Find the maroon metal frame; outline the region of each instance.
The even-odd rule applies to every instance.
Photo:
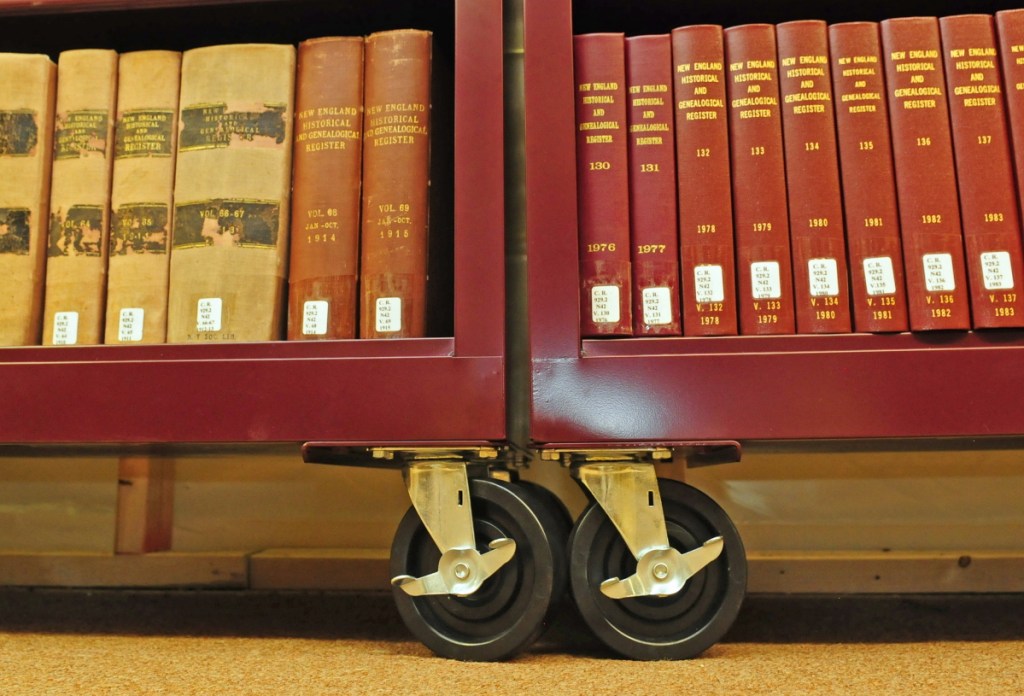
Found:
[[[501,0],[455,0],[454,336],[446,338],[194,345],[0,348],[0,444],[96,443],[217,443],[327,441],[358,444],[415,442],[433,445],[501,442],[505,439],[505,335],[502,17]],[[32,4],[42,10],[79,10],[101,5],[128,9],[136,2],[96,3],[52,0]],[[24,8],[25,2],[0,2],[0,14]]]
[[[685,443],[693,441],[1013,436],[1024,435],[1024,331],[867,335],[581,340],[579,326],[572,52],[572,9],[570,0],[525,0],[525,36],[527,232],[532,400],[530,433],[536,447],[559,448]]]

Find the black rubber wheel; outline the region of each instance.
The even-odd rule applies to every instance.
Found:
[[[474,520],[474,530],[478,551],[487,552],[489,541],[505,537],[513,539],[517,545],[514,557],[470,596],[462,597],[443,595],[412,597],[399,587],[392,588],[396,606],[405,624],[416,637],[438,655],[460,660],[487,661],[507,659],[531,645],[543,631],[554,592],[554,561],[547,529],[527,494],[513,485],[490,479],[472,479],[470,483],[470,497]],[[414,509],[410,509],[399,525],[392,546],[390,568],[392,577],[405,574],[420,577],[437,571],[441,554]]]
[[[547,533],[552,552],[554,575],[553,582],[552,607],[555,611],[568,592],[568,540],[573,524],[573,520],[566,506],[557,495],[544,486],[531,481],[519,480],[511,485],[517,488],[529,504],[533,505],[536,513]]]
[[[573,596],[584,620],[598,638],[615,651],[628,658],[642,660],[687,659],[698,655],[721,639],[737,617],[746,589],[747,567],[742,541],[730,518],[711,498],[694,488],[678,482],[664,479],[659,481],[670,546],[684,553],[717,536],[723,537],[724,547],[719,557],[689,580],[679,592],[669,597],[647,597],[619,600],[606,597],[600,590],[600,583],[612,577],[626,578],[636,573],[636,561],[605,512],[596,503],[589,506],[578,520],[570,539],[570,574]]]

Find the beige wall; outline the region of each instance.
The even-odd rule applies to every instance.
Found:
[[[749,551],[800,550],[874,550],[886,548],[898,551],[1024,550],[1024,469],[1021,452],[1010,450],[960,450],[925,452],[780,452],[747,447],[742,463],[689,470],[687,479],[719,501],[737,523]],[[408,503],[400,474],[394,471],[305,465],[291,448],[276,448],[269,453],[227,456],[205,455],[179,458],[176,463],[174,549],[180,551],[244,551],[286,547],[386,548]],[[0,458],[0,550],[108,552],[113,549],[117,462],[109,457]],[[564,496],[575,513],[585,501],[566,471],[551,463],[537,462],[526,477],[545,483]]]

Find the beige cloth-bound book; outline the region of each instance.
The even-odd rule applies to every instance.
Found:
[[[0,60],[0,121],[0,207],[0,345],[34,345],[40,341],[47,239],[47,220],[52,156],[53,116],[56,82],[56,65],[45,55],[2,53]]]
[[[165,339],[168,290],[170,233],[172,220],[178,101],[180,81],[181,54],[174,51],[148,50],[122,54],[119,62],[118,95],[111,200],[112,215],[108,267],[105,343],[162,343]]]
[[[280,339],[284,317],[283,304],[286,275],[296,52],[294,46],[270,44],[236,44],[193,49],[183,53],[168,320],[168,342],[261,341]]]
[[[49,345],[96,344],[102,339],[109,223],[110,181],[113,144],[113,117],[116,95],[118,55],[114,50],[94,49],[75,49],[59,54],[47,262],[43,343]]]

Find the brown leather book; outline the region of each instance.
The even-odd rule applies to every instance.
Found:
[[[776,27],[789,212],[797,332],[802,333],[842,333],[852,330],[844,222],[840,184],[827,29],[826,23],[815,19],[779,23]]]
[[[326,37],[304,41],[298,46],[289,283],[288,339],[292,340],[311,339],[350,339],[356,337],[357,298],[363,103],[363,37]]]
[[[997,12],[995,16],[996,31],[1003,82],[1006,113],[1011,139],[1011,153],[1016,176],[1018,201],[1024,204],[1024,9],[1014,9]]]
[[[938,22],[935,17],[909,17],[885,20],[880,25],[886,75],[894,159],[901,224],[911,330],[966,329],[971,326],[959,209]]]
[[[361,338],[402,338],[423,336],[425,332],[428,232],[431,45],[431,32],[409,29],[374,33],[365,39],[363,179],[360,332]]]
[[[795,331],[795,319],[782,128],[779,98],[775,27],[768,24],[751,24],[725,28],[725,52],[728,69],[727,76],[736,253],[737,259],[739,323],[741,334],[787,334]]]
[[[288,45],[264,44],[234,44],[192,49],[183,53],[179,117],[179,136],[175,183],[175,198],[168,309],[168,342],[268,341],[280,338],[284,319],[283,300],[286,274],[295,68],[295,47]]]
[[[577,199],[580,263],[581,303],[581,333],[582,337],[627,336],[632,334],[628,169],[627,110],[624,35],[616,33],[599,33],[574,36],[577,179]]]
[[[163,343],[166,337],[170,233],[172,226],[174,177],[181,56],[180,52],[155,50],[123,53],[119,61],[118,95],[111,197],[112,218],[108,262],[105,344]]]
[[[677,230],[674,123],[673,115],[671,42],[668,34],[629,37],[625,40],[629,169],[633,314],[634,336],[681,336],[678,235]]]
[[[47,243],[47,232],[56,78],[56,66],[47,55],[2,53],[0,57],[0,82],[5,86],[0,92],[0,177],[4,184],[0,189],[0,345],[34,345],[40,342],[43,306],[43,293]]]
[[[994,23],[991,14],[974,14],[940,18],[940,26],[960,201],[973,327],[978,328],[1018,327],[1024,325],[1024,295],[1021,291],[1024,269],[1020,219]]]
[[[671,34],[674,72],[676,159],[678,191],[678,209],[681,264],[683,330],[685,335],[730,335],[738,332],[735,283],[735,252],[734,248],[724,48],[722,28],[716,25],[694,25],[674,29]]]
[[[861,332],[900,332],[908,329],[906,292],[884,73],[878,25],[873,22],[851,22],[830,25],[829,36],[836,121],[850,273],[854,329]]]
[[[49,238],[46,278],[43,343],[49,345],[99,344],[103,336],[109,223],[110,189],[118,57],[114,50],[80,49],[62,52],[59,57],[50,205]]]

